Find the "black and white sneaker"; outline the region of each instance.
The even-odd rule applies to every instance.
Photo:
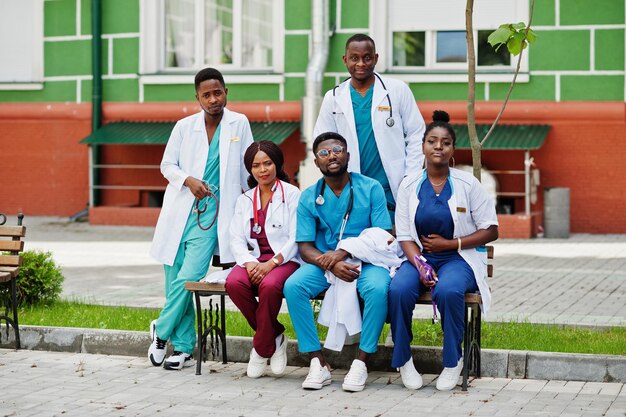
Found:
[[[166,347],[167,341],[162,339],[158,338],[156,334],[156,320],[153,320],[150,325],[150,335],[152,342],[149,348],[148,355],[151,362],[154,366],[161,366],[165,358],[166,352]]]
[[[182,352],[178,351],[174,351],[172,355],[164,362],[164,368],[170,370],[179,370],[185,367],[193,366],[194,362],[193,361],[193,356],[189,354]]]

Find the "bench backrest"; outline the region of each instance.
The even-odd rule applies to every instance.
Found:
[[[21,225],[23,217],[23,215],[18,215],[18,226],[7,226],[2,224],[6,221],[5,215],[0,215],[3,220],[0,224],[0,267],[19,267],[22,263],[22,258],[20,255],[24,248],[24,241],[22,240],[25,236],[26,231],[26,227]]]

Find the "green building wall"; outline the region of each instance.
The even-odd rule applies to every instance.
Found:
[[[625,39],[624,0],[557,0],[536,0],[533,27],[539,37],[529,50],[530,80],[526,83],[518,83],[512,95],[512,100],[543,100],[552,101],[581,100],[624,101],[624,59]],[[45,0],[44,5],[44,85],[42,90],[30,91],[0,90],[0,102],[91,102],[91,0]],[[188,85],[139,85],[139,0],[103,0],[103,55],[104,101],[122,102],[153,101],[191,101],[194,93]],[[285,71],[283,84],[240,84],[231,90],[230,99],[234,101],[256,101],[299,100],[304,94],[305,84],[304,79],[309,53],[309,40],[311,28],[311,0],[285,0]],[[341,57],[346,39],[353,34],[367,30],[369,23],[369,10],[364,0],[331,0],[331,22],[335,22],[336,32],[330,42],[330,53],[323,90],[332,88],[345,72]],[[466,83],[410,83],[417,100],[465,100],[467,95]],[[502,100],[508,89],[508,83],[478,83],[477,100]]]

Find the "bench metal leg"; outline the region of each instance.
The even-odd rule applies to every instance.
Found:
[[[17,306],[17,301],[16,284],[17,278],[13,278],[11,281],[11,301],[13,313],[13,326],[15,335],[16,345],[16,349],[20,349],[21,345],[19,331],[18,317]],[[8,328],[8,323],[7,326]]]
[[[196,361],[197,359],[196,370],[196,375],[201,375],[201,366],[203,358],[203,322],[201,302],[201,296],[196,292],[194,292],[196,308],[197,330],[197,354]]]
[[[221,339],[222,343],[222,356],[223,364],[227,364],[227,358],[226,335],[226,318],[225,299],[225,295],[220,295],[221,315],[221,325],[222,335]]]
[[[462,384],[462,391],[467,391],[468,380],[469,374],[469,362],[471,361],[470,354],[470,340],[471,327],[471,317],[468,316],[468,312],[472,310],[466,304],[465,309],[465,329],[463,339],[463,368],[462,373],[463,377]]]

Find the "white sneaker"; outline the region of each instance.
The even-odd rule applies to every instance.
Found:
[[[267,358],[264,358],[259,355],[254,348],[251,351],[249,360],[247,368],[247,376],[251,378],[259,378],[264,374],[267,363]]]
[[[161,339],[157,337],[156,332],[156,320],[153,320],[150,325],[150,335],[152,342],[149,348],[148,355],[151,362],[154,366],[161,366],[165,358],[166,352],[166,347],[167,341]]]
[[[329,369],[326,365],[322,367],[320,362],[318,358],[314,358],[311,360],[309,372],[305,380],[302,384],[302,388],[307,389],[314,389],[318,390],[325,386],[329,385],[331,382],[331,374]]]
[[[189,367],[194,365],[194,363],[192,355],[179,351],[174,351],[172,355],[166,360],[165,359],[164,368],[168,370],[179,370],[185,367]]]
[[[344,391],[357,392],[361,391],[364,389],[368,374],[366,365],[363,361],[356,359],[352,363],[351,367],[348,373],[345,377],[343,382],[342,387]]]
[[[463,369],[463,358],[460,358],[456,367],[450,368],[444,368],[438,379],[437,378],[436,388],[441,391],[446,391],[451,390],[457,385],[459,377]]]
[[[402,367],[398,368],[400,372],[402,382],[407,389],[416,390],[422,387],[423,381],[421,376],[416,369],[412,358],[410,358]]]
[[[270,359],[270,366],[273,374],[280,375],[284,373],[287,363],[287,354],[288,338],[284,334],[278,337],[282,337],[282,343],[278,347]]]

